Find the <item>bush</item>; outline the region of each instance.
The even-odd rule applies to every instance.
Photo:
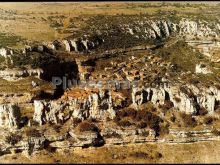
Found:
[[[198,110],[198,114],[203,116],[207,114],[209,112],[203,107],[202,107]]]
[[[159,152],[153,152],[152,157],[155,159],[159,159],[163,157],[163,155]]]
[[[149,156],[148,154],[144,152],[139,151],[137,152],[131,153],[130,156],[137,158],[142,158],[146,159],[150,157]]]
[[[173,102],[169,101],[170,100],[165,100],[163,105],[160,105],[160,108],[166,110],[168,110],[172,108],[173,106]]]
[[[206,117],[203,121],[203,124],[204,122],[207,126],[208,125],[214,124],[213,123],[216,119],[210,116]]]
[[[146,128],[147,127],[147,123],[143,121],[141,121],[141,122],[137,124],[137,127],[141,129]]]
[[[173,123],[174,122],[176,121],[176,117],[175,116],[171,116],[170,119]]]
[[[164,125],[166,126],[160,126],[158,134],[160,135],[158,136],[163,136],[169,134],[169,125]]]
[[[130,127],[128,126],[132,125],[130,121],[129,120],[125,118],[125,119],[120,120],[118,123],[119,126],[126,127]]]
[[[211,131],[214,135],[219,136],[220,136],[220,131],[215,128]]]
[[[180,102],[181,100],[181,99],[175,96],[174,99],[176,102]]]
[[[196,120],[191,116],[193,115],[182,113],[181,115],[182,121],[183,119],[184,126],[189,127],[187,126],[191,127],[195,127],[197,124]]]
[[[131,117],[133,120],[136,116],[137,112],[136,110],[131,108],[126,108],[128,109],[124,109],[120,111],[118,111],[116,115],[120,117],[121,118],[127,117]]]
[[[154,129],[158,129],[160,121],[161,121],[159,116],[156,115],[152,113],[145,110],[141,110],[137,111],[136,119],[137,121],[141,121],[141,120],[146,122],[146,123],[150,128],[156,130]]]
[[[52,126],[54,130],[58,133],[60,133],[60,131],[62,127],[61,125],[54,125]]]
[[[76,127],[80,122],[81,124],[82,120],[78,118],[73,118],[73,126]]]
[[[22,136],[12,133],[11,132],[8,136],[7,135],[5,140],[6,142],[7,143],[14,146],[16,144],[22,139]]]
[[[121,138],[121,135],[115,132],[111,132],[113,133],[107,134],[103,137],[108,138]]]
[[[128,108],[130,109],[125,109],[117,112],[115,117],[114,120],[118,125],[123,127],[127,127],[133,124],[135,124],[137,128],[146,128],[147,126],[152,129],[154,129],[157,133],[159,130],[159,124],[161,120],[160,117],[151,112],[147,111],[146,109],[137,111],[134,109]]]
[[[79,123],[77,127],[80,132],[90,131],[95,132],[99,132],[99,131],[98,127],[94,124],[87,121],[82,121],[84,122]]]
[[[42,135],[39,130],[38,130],[34,128],[29,128],[31,129],[26,130],[26,135],[30,137],[41,137]]]

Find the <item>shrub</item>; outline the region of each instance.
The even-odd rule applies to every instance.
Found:
[[[111,132],[113,133],[107,134],[106,133],[105,138],[121,138],[121,135],[115,132]]]
[[[181,115],[182,121],[183,119],[184,126],[189,127],[187,126],[191,127],[195,127],[197,124],[196,120],[191,116],[193,115],[182,113]]]
[[[78,118],[74,118],[72,119],[73,123],[73,125],[75,128],[78,124],[82,122],[82,120]]]
[[[155,159],[159,159],[163,157],[163,155],[159,152],[155,151],[157,152],[153,152],[152,155],[152,157]]]
[[[137,128],[144,128],[148,126],[149,128],[153,129],[157,132],[159,129],[159,124],[161,120],[160,117],[149,111],[145,109],[144,110],[140,110],[136,111],[135,109],[128,108],[130,109],[125,109],[117,112],[115,117],[114,120],[118,125],[123,127],[127,127],[133,124],[135,124]]]
[[[131,153],[130,156],[137,158],[145,158],[143,159],[149,158],[149,155],[148,154],[144,152],[139,151],[137,152]]]
[[[170,100],[165,100],[163,105],[160,105],[160,108],[166,110],[168,110],[173,107],[173,102],[169,101]]]
[[[126,108],[128,109],[124,109],[122,110],[117,112],[117,116],[121,117],[119,118],[127,117],[131,117],[133,120],[136,116],[137,112],[136,110],[131,108]]]
[[[208,125],[214,124],[213,123],[216,119],[210,116],[206,117],[203,121],[203,124],[204,122],[207,126]]]
[[[192,137],[193,136],[191,132],[187,132],[186,135],[188,137]]]
[[[211,131],[214,135],[219,136],[220,136],[220,131],[215,128]]]
[[[41,137],[42,135],[39,130],[38,130],[34,128],[29,128],[31,129],[26,130],[26,135],[30,137]]]
[[[50,153],[52,153],[56,152],[56,147],[51,147],[49,144],[46,148],[45,146],[45,150]]]
[[[61,125],[54,125],[52,126],[54,130],[58,133],[60,133],[60,131],[62,127]]]
[[[8,136],[7,135],[5,140],[6,142],[7,143],[14,146],[16,144],[22,139],[22,136],[12,133],[11,132]]]
[[[87,121],[82,121],[84,122],[79,123],[77,127],[80,132],[91,131],[95,132],[99,132],[99,131],[98,127],[94,124]]]
[[[160,126],[158,134],[160,135],[158,136],[163,136],[169,134],[169,125],[164,125],[166,126]]]
[[[196,79],[190,79],[189,82],[190,83],[195,85],[199,83],[200,81]]]
[[[170,119],[173,123],[174,122],[176,121],[176,117],[175,116],[171,116]]]
[[[148,126],[152,129],[158,129],[160,121],[160,117],[152,113],[145,110],[139,110],[138,112],[137,110],[136,120],[138,121],[142,120],[145,121]]]
[[[145,131],[141,133],[141,135],[147,137],[149,135],[149,131]]]
[[[203,116],[207,114],[209,112],[203,107],[202,107],[198,110],[198,114]]]
[[[181,99],[175,96],[174,99],[176,102],[180,102],[181,100]]]
[[[132,125],[130,121],[129,120],[125,118],[125,119],[120,120],[118,123],[119,126],[126,127],[130,127],[128,126]]]
[[[143,129],[141,128],[146,128],[147,127],[147,123],[143,121],[141,121],[141,122],[137,124],[137,127]]]

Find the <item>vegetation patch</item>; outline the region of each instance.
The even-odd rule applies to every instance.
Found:
[[[20,43],[23,43],[25,41],[22,37],[10,34],[2,33],[0,31],[0,48],[3,47],[8,47],[17,46],[19,42]]]
[[[183,122],[183,125],[186,127],[195,127],[197,125],[197,121],[195,120],[196,119],[191,116],[193,115],[182,113],[181,112],[180,116]]]
[[[168,47],[162,47],[155,50],[155,54],[156,54],[166,60],[170,61],[175,67],[176,68],[172,71],[179,72],[185,72],[189,71],[194,72],[196,64],[198,64],[201,60],[200,55],[201,57],[201,54],[197,52],[194,52],[190,46],[186,43],[183,41],[179,41],[174,44]]]
[[[84,121],[80,123],[79,124],[77,127],[77,129],[81,132],[91,131],[94,132],[99,132],[99,131],[98,127],[94,124],[90,122],[86,121]]]
[[[14,133],[10,133],[10,134],[6,136],[5,142],[9,144],[15,146],[13,145],[17,144],[20,140],[21,142],[22,136]]]

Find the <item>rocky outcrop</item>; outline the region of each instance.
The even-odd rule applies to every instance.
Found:
[[[4,127],[8,128],[15,129],[19,127],[20,117],[20,109],[14,104],[4,104],[0,105],[0,127]]]
[[[215,87],[210,87],[209,89],[203,90],[202,91],[198,88],[194,86],[182,87],[178,85],[170,86],[170,85],[166,87],[150,88],[144,88],[140,89],[136,88],[133,88],[132,95],[132,100],[133,104],[138,106],[147,101],[151,101],[155,104],[164,104],[164,101],[167,100],[171,101],[173,103],[174,107],[183,112],[191,114],[195,114],[198,110],[198,109],[202,107],[207,109],[209,113],[213,113],[216,102],[220,99],[219,94],[219,90]]]
[[[83,132],[79,132],[72,130],[70,130],[69,133],[72,138],[72,141],[74,141],[73,146],[76,147],[84,147],[95,146],[99,146],[103,144],[104,144],[104,140],[102,138],[99,134],[98,132],[88,131]]]
[[[45,145],[45,140],[46,140],[44,136],[40,136],[42,137],[28,137],[27,140],[23,141],[23,150],[26,151],[28,156],[32,155],[32,153],[39,150],[44,149]]]
[[[72,116],[78,118],[82,119],[91,118],[103,119],[107,117],[113,118],[115,116],[115,112],[113,109],[112,104],[111,93],[108,91],[100,91],[98,92],[89,94],[87,97],[83,98],[73,98],[68,101],[69,106],[68,106],[70,110],[74,111],[73,112]]]
[[[63,112],[65,105],[65,104],[58,103],[54,101],[47,102],[45,101],[35,100],[34,103],[34,113],[33,120],[39,124],[39,125],[43,125],[43,124],[48,122],[56,124],[61,123],[64,121],[64,116]]]
[[[114,118],[116,113],[114,109],[115,106],[120,106],[115,103],[113,103],[113,99],[110,91],[106,90],[88,91],[86,92],[82,89],[79,91],[75,90],[69,92],[67,91],[61,99],[61,101],[49,101],[49,102],[42,100],[35,100],[34,103],[34,108],[35,110],[33,120],[40,124],[41,125],[48,122],[53,123],[61,123],[66,119],[72,116],[74,118],[78,118],[83,120],[88,118],[99,119],[103,120],[107,118],[113,119]],[[69,113],[64,115],[63,110],[64,112],[67,108]]]
[[[1,48],[0,51],[0,55],[6,58],[7,57],[13,54],[13,50],[8,48]]]
[[[24,52],[31,51],[35,51],[40,53],[44,52],[53,51],[62,51],[73,52],[71,51],[79,52],[88,51],[93,49],[100,45],[105,41],[98,36],[91,36],[85,35],[79,38],[73,38],[62,40],[56,40],[52,42],[48,42],[41,44],[43,45],[37,45],[29,48]]]
[[[213,72],[204,64],[196,64],[195,73],[208,74]]]
[[[55,123],[62,123],[66,119],[71,118],[69,117],[78,118],[84,120],[88,118],[99,119],[104,120],[108,118],[113,119],[116,113],[115,109],[119,107],[124,108],[122,107],[127,106],[125,100],[128,98],[122,96],[121,93],[114,92],[110,90],[101,89],[93,90],[89,89],[85,90],[76,88],[66,92],[62,98],[58,101],[48,101],[50,102],[36,100],[34,101],[35,113],[33,119],[41,125],[48,122]],[[174,107],[182,112],[189,114],[196,114],[200,108],[205,108],[210,114],[214,112],[217,101],[219,101],[220,97],[219,98],[220,93],[218,89],[214,87],[201,91],[198,87],[192,86],[181,86],[180,84],[171,86],[169,85],[163,87],[153,88],[141,88],[133,87],[131,94],[132,102],[138,109],[138,106],[149,101],[156,105],[163,105],[167,101],[172,102]],[[68,109],[68,114],[64,113],[65,109]]]
[[[188,143],[193,142],[204,141],[219,140],[220,137],[213,134],[212,130],[204,129],[206,130],[192,131],[176,130],[171,129],[169,132],[170,136],[163,139],[163,141],[171,143]],[[158,141],[160,141],[159,139]]]
[[[207,109],[210,114],[214,112],[215,110],[215,106],[220,99],[220,91],[217,87],[211,86],[208,88],[192,86],[193,85],[188,85],[188,88],[191,88],[193,92],[196,97],[196,101],[200,106],[201,107],[205,108],[206,109]]]
[[[146,128],[142,129],[138,129],[133,127],[126,128],[122,128],[118,126],[114,126],[107,123],[106,124],[106,125],[101,132],[101,135],[105,141],[105,144],[108,145],[116,145],[114,144],[121,145],[131,143],[137,143],[152,142],[156,141],[156,134],[154,130]]]
[[[199,51],[201,53],[208,57],[211,57],[211,60],[214,62],[218,62],[220,61],[218,56],[214,55],[219,53],[216,53],[220,51],[220,42],[212,40],[186,40],[186,43],[193,47],[194,49]]]
[[[213,23],[207,24],[207,22],[202,20],[198,21],[194,21],[189,19],[183,18],[179,21],[163,20],[147,20],[147,17],[142,20],[132,22],[129,24],[124,24],[120,25],[122,29],[126,32],[131,34],[132,35],[138,35],[140,39],[141,38],[146,39],[150,39],[165,38],[173,34],[177,34],[182,36],[186,36],[188,38],[193,38],[197,37],[199,38],[203,38],[207,37],[212,38],[218,37],[219,33],[218,30],[217,25],[220,25],[217,22]]]

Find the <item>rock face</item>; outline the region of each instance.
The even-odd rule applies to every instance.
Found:
[[[39,45],[31,47],[27,50],[24,52],[31,51],[35,51],[40,53],[50,51],[57,51],[55,50],[61,51],[65,51],[69,52],[73,51],[78,52],[88,51],[93,49],[103,43],[104,40],[97,36],[92,36],[84,35],[83,37],[77,38],[61,40],[56,40],[53,42],[44,43],[41,45]]]
[[[115,109],[121,106],[123,109],[124,100],[122,96],[119,97],[120,93],[115,93],[109,90],[100,90],[92,91],[88,89],[85,92],[83,89],[79,90],[75,89],[65,93],[61,100],[57,101],[49,101],[49,102],[37,100],[34,101],[34,105],[35,111],[34,115],[33,120],[37,122],[41,125],[48,122],[55,123],[61,123],[72,116],[74,118],[78,118],[82,120],[89,118],[99,119],[104,120],[108,118],[113,119],[116,113]],[[217,88],[213,87],[203,90],[199,90],[199,88],[194,86],[168,85],[169,86],[154,88],[139,88],[133,87],[131,94],[132,102],[138,109],[138,106],[149,101],[156,105],[163,105],[167,101],[172,102],[174,107],[179,110],[188,114],[196,114],[200,108],[205,108],[209,113],[213,113],[215,109],[215,106],[220,99],[220,92]],[[64,113],[65,109],[68,109],[69,114]]]
[[[71,99],[68,101],[69,107],[69,109],[73,111],[73,117],[84,119],[89,118],[89,117],[92,118],[105,119],[103,118],[108,117],[113,118],[115,115],[115,111],[113,110],[112,103],[111,94],[108,92],[110,91],[100,91],[98,92],[89,94],[87,97],[83,98],[75,98]]]
[[[219,35],[218,28],[219,23],[212,23],[208,24],[204,21],[194,21],[189,19],[183,18],[179,21],[175,21],[175,22],[168,20],[149,20],[147,18],[138,21],[134,21],[134,23],[126,24],[122,24],[121,27],[124,31],[131,34],[132,35],[137,35],[140,37],[138,38],[148,39],[165,38],[173,34],[178,34],[182,36],[186,36],[188,38],[200,37],[199,38],[209,37],[211,38],[216,37]],[[211,27],[215,27],[216,28],[211,28]],[[140,36],[138,35],[141,34]]]
[[[76,147],[81,147],[98,146],[104,144],[104,142],[102,138],[100,136],[98,132],[88,131],[83,132],[79,132],[72,130],[70,130],[69,133],[72,138],[73,142],[74,141],[73,145]]]
[[[217,88],[212,86],[208,88],[201,87],[189,86],[193,91],[196,97],[196,102],[202,107],[207,109],[209,113],[213,113],[215,109],[215,105],[216,105],[219,100],[220,102],[220,90]]]
[[[29,157],[34,151],[37,151],[43,149],[45,144],[45,140],[46,140],[44,136],[40,136],[42,137],[29,137],[26,142],[25,140],[23,145],[24,147],[24,149],[27,153]]]
[[[61,123],[66,119],[72,116],[74,118],[78,118],[84,120],[88,118],[99,119],[104,120],[107,118],[113,119],[114,118],[116,113],[114,109],[116,107],[121,105],[123,101],[123,98],[120,102],[120,98],[117,98],[117,96],[112,97],[111,91],[105,90],[89,91],[86,92],[82,89],[78,91],[75,88],[73,91],[65,93],[61,100],[57,101],[49,101],[49,102],[42,100],[35,100],[34,103],[34,108],[35,110],[33,120],[40,124],[41,125],[48,122],[55,123]],[[113,99],[118,99],[118,104],[114,103]],[[68,110],[68,113],[63,114],[66,109]]]
[[[14,104],[4,104],[0,105],[0,126],[2,127],[13,128],[11,129],[17,128],[19,127],[20,115],[20,111],[18,107]]]
[[[218,89],[214,87],[209,87],[211,88],[202,91],[198,89],[198,88],[194,86],[186,87],[187,88],[181,90],[179,85],[179,88],[177,84],[177,86],[171,86],[154,88],[150,88],[142,89],[134,88],[132,92],[132,103],[138,106],[147,101],[151,101],[155,104],[163,104],[165,100],[168,100],[172,102],[175,108],[176,108],[183,112],[190,114],[194,114],[196,113],[198,109],[202,107],[207,109],[209,113],[213,113],[216,102],[220,99],[219,95],[219,91]]]
[[[35,100],[34,103],[34,110],[35,108],[33,119],[36,122],[40,125],[42,125],[47,122],[58,124],[58,123],[62,123],[64,119],[64,116],[62,112],[65,106],[65,104],[60,104],[56,102],[52,101],[50,102]]]

